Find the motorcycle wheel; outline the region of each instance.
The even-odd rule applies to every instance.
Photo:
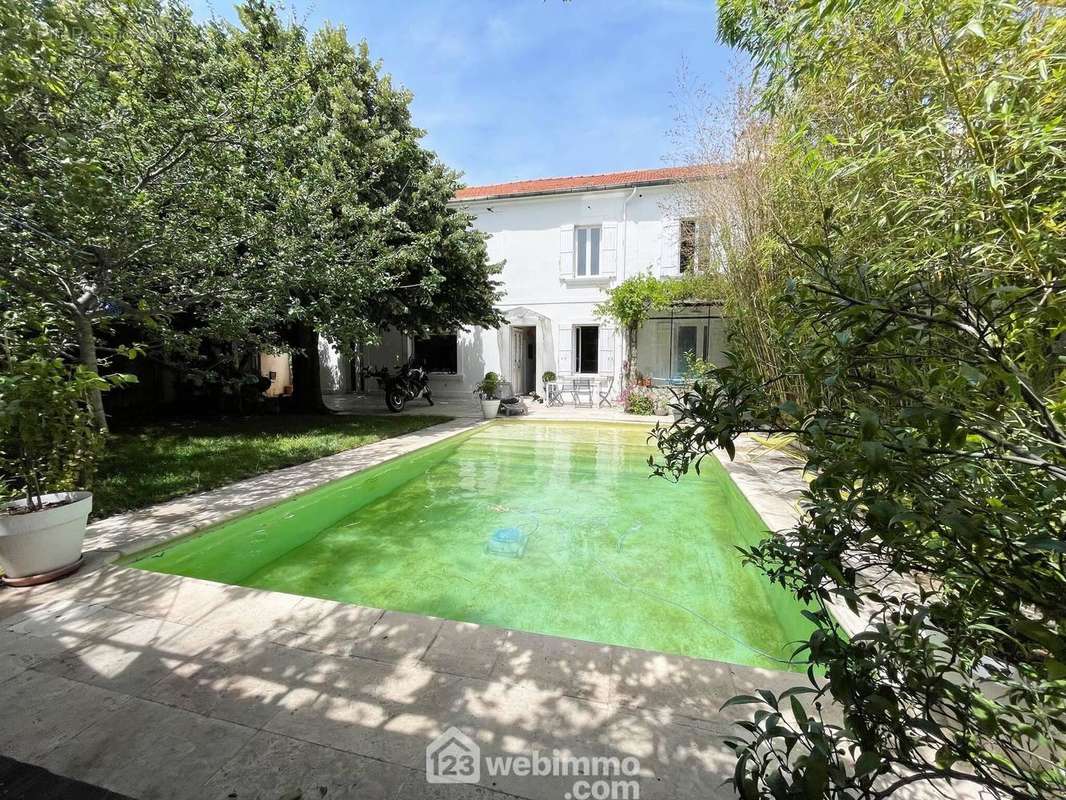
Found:
[[[387,406],[390,412],[396,413],[404,411],[406,400],[404,392],[398,389],[387,391],[385,398]]]

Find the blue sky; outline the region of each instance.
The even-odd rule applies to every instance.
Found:
[[[425,142],[449,165],[462,171],[470,184],[661,166],[676,161],[679,148],[671,137],[683,62],[690,78],[714,95],[726,91],[728,75],[737,62],[734,52],[716,42],[714,0],[466,0],[426,2],[414,0],[360,0],[353,2],[289,0],[288,6],[308,27],[316,28],[325,20],[346,26],[350,40],[367,39],[372,54],[397,81],[413,92],[414,123],[427,130]],[[198,17],[214,14],[234,18],[228,0],[191,0]]]

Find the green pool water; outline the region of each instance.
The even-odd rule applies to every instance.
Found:
[[[647,431],[641,426],[500,421],[176,542],[163,549],[134,558],[131,565],[148,570],[615,645],[777,668],[810,629],[793,597],[767,583],[756,569],[743,566],[736,546],[756,542],[766,527],[721,466],[709,458],[701,477],[691,476],[676,484],[649,477]]]

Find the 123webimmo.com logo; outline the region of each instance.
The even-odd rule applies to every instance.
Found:
[[[575,778],[560,794],[563,800],[640,800],[640,784],[636,777],[640,772],[640,761],[635,758],[564,756],[554,750],[550,756],[534,751],[528,755],[486,757],[485,765],[488,775],[497,779],[535,777],[552,778],[556,777]],[[482,761],[479,745],[469,736],[455,727],[449,727],[426,748],[426,781],[432,784],[475,784],[481,781]]]

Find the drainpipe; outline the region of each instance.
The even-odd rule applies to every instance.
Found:
[[[622,219],[622,249],[621,280],[627,279],[628,275],[628,203],[636,193],[638,187],[634,186],[628,196],[623,200]],[[628,329],[623,332],[623,362],[630,361],[632,356],[629,338],[631,338]],[[631,374],[634,366],[631,362],[628,370],[623,370],[621,374],[623,383],[627,375]]]
[[[623,200],[622,219],[623,231],[622,266],[621,277],[623,280],[628,277],[627,263],[628,247],[628,237],[627,208],[629,200],[637,193],[637,187],[632,187],[630,194]]]

